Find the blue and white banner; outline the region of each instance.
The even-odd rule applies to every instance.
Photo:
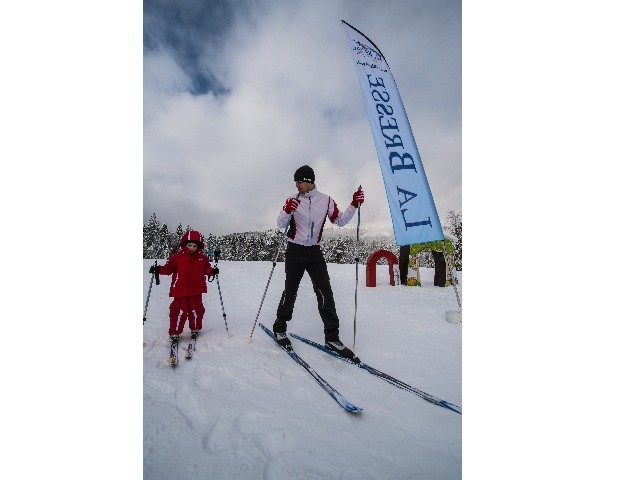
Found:
[[[444,238],[439,218],[422,163],[399,92],[386,60],[380,51],[370,39],[346,22],[342,21],[349,41],[352,56],[363,95],[386,190],[394,231],[396,243],[400,246],[440,240]]]

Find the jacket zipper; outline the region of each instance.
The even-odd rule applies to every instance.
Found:
[[[312,220],[312,212],[311,201],[311,197],[309,197],[309,233],[308,242],[309,244],[313,244],[313,235],[314,223]]]

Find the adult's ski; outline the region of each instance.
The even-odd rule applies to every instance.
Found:
[[[418,396],[431,403],[453,411],[457,413],[461,414],[461,407],[433,396],[401,381],[362,362],[356,363],[348,359],[341,356],[322,345],[293,333],[289,333],[289,335],[331,355],[339,359],[357,366],[397,387],[410,392]]]
[[[276,338],[272,331],[270,330],[261,323],[259,323],[260,326],[268,336],[270,336],[279,347],[283,350],[294,360],[305,369],[324,390],[339,404],[347,411],[351,413],[358,413],[362,411],[362,408],[356,406],[343,397],[340,393],[327,382],[313,369],[300,357],[299,357],[295,351],[287,349],[277,343]]]

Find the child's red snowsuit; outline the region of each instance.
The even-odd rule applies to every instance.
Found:
[[[202,294],[207,292],[207,286],[205,277],[213,272],[213,268],[210,263],[207,256],[203,254],[204,240],[199,232],[191,230],[183,235],[179,243],[181,247],[179,251],[169,257],[165,265],[158,266],[159,273],[163,275],[172,275],[169,296],[174,298],[169,309],[170,324],[169,329],[169,335],[180,335],[188,318],[190,330],[201,330],[205,308],[202,301]],[[198,249],[191,255],[185,245],[190,242],[197,243]]]

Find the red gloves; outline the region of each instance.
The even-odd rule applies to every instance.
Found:
[[[290,214],[294,212],[297,208],[300,202],[298,199],[294,198],[289,198],[287,200],[283,206],[283,210],[288,214]]]
[[[351,203],[351,205],[352,205],[357,208],[360,204],[364,203],[364,192],[363,192],[360,187],[353,195],[353,199]]]

